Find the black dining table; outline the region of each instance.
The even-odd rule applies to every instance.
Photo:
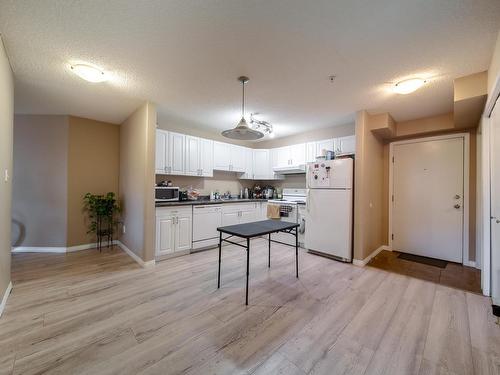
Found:
[[[219,238],[218,277],[218,282],[217,287],[220,288],[222,248],[222,244],[226,242],[246,249],[246,291],[245,304],[248,305],[249,266],[250,252],[250,239],[268,235],[268,268],[271,264],[271,244],[272,242],[293,247],[295,247],[296,273],[298,279],[298,230],[299,224],[291,222],[276,220],[264,220],[262,221],[250,222],[220,227],[216,228],[219,233]],[[272,239],[270,234],[282,232],[295,236],[295,245]],[[247,240],[242,243],[236,242],[233,238],[235,237]],[[223,234],[230,235],[223,238]]]

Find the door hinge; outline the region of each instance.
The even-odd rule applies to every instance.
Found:
[[[394,159],[395,160],[393,155],[392,159],[392,163],[394,163]]]
[[[394,195],[392,195],[392,202],[394,202]]]
[[[394,240],[394,234],[392,234],[391,237],[392,240]]]

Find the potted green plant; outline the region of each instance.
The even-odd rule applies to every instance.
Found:
[[[108,246],[112,243],[116,226],[120,223],[119,216],[121,209],[120,205],[113,192],[109,192],[105,195],[96,195],[89,193],[85,194],[84,199],[84,211],[86,211],[90,222],[87,233],[96,233],[97,245],[101,252],[102,247],[102,241],[107,238]]]

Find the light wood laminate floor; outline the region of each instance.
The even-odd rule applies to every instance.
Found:
[[[300,279],[295,278],[293,249],[274,243],[271,269],[267,269],[267,242],[260,239],[252,241],[250,273],[250,306],[244,306],[245,264],[244,250],[232,246],[223,247],[222,289],[217,290],[217,250],[212,250],[161,262],[153,269],[142,269],[118,248],[105,250],[100,254],[94,250],[65,254],[17,254],[13,256],[13,291],[0,322],[0,374],[274,374],[500,374],[500,330],[490,312],[490,302],[488,298],[431,282],[370,267],[361,268],[300,252]]]

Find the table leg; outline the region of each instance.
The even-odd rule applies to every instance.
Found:
[[[247,238],[247,250],[246,248],[247,254],[247,260],[246,279],[246,305],[248,305],[248,294],[249,276],[249,258],[250,242],[250,238]]]
[[[267,235],[269,236],[268,241],[268,268],[270,268],[271,258],[271,234]]]
[[[298,228],[296,228],[295,231],[295,240],[296,260],[296,276],[298,279]]]
[[[220,284],[221,266],[221,252],[222,236],[222,232],[220,232],[219,243],[219,250],[218,267],[218,284],[217,288],[219,289],[220,288]]]

